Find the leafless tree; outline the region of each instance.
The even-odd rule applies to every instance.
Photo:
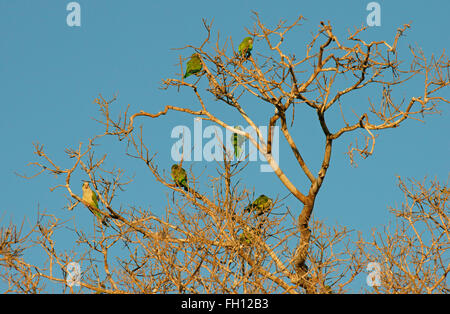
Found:
[[[78,247],[86,248],[83,254],[77,251],[60,253],[55,248],[55,232],[69,223],[43,212],[31,233],[24,235],[13,225],[2,231],[1,262],[4,267],[2,276],[9,283],[10,291],[38,292],[44,290],[43,278],[62,283],[68,289],[66,277],[54,273],[55,266],[67,272],[67,265],[75,261],[83,266],[80,290],[101,293],[164,293],[168,292],[209,293],[344,293],[370,260],[382,260],[388,268],[383,271],[381,292],[448,292],[446,277],[450,262],[444,257],[449,243],[447,189],[436,182],[432,182],[433,192],[418,184],[420,194],[412,194],[400,180],[400,187],[412,204],[406,203],[401,210],[392,210],[403,222],[396,225],[393,233],[374,234],[374,241],[352,240],[351,231],[344,227],[328,227],[312,218],[315,202],[331,162],[332,144],[348,133],[354,133],[363,138],[363,146],[356,142],[347,149],[352,164],[356,153],[365,158],[373,154],[376,140],[382,130],[400,127],[410,119],[422,119],[425,115],[438,113],[438,104],[450,102],[440,94],[449,84],[449,58],[445,55],[426,57],[420,48],[410,48],[412,61],[405,67],[398,59],[398,43],[410,24],[400,27],[392,41],[364,41],[365,26],[351,31],[346,38],[337,38],[330,23],[322,22],[303,52],[303,44],[298,44],[300,58],[283,51],[283,42],[288,39],[290,31],[301,26],[302,15],[290,24],[283,20],[273,27],[266,26],[255,12],[255,26],[247,32],[268,51],[267,55],[254,51],[247,60],[238,56],[232,38],[212,40],[211,25],[203,21],[207,36],[200,46],[186,46],[179,50],[199,53],[204,68],[192,81],[182,79],[185,60],[180,56],[178,77],[163,80],[163,89],[190,90],[198,103],[192,106],[165,105],[159,112],[139,111],[131,114],[128,108],[116,118],[112,118],[116,98],[107,101],[100,95],[95,101],[102,114],[101,122],[106,132],[90,139],[88,144],[65,150],[71,167],[62,167],[45,153],[43,146],[36,144],[35,151],[39,161],[31,163],[42,173],[48,173],[64,180],[56,187],[67,191],[69,211],[78,205],[89,206],[73,189],[72,174],[79,171],[87,175],[99,199],[103,214],[110,218],[111,228],[95,224],[92,234],[86,234],[85,228],[73,227]],[[159,119],[173,111],[205,120],[245,137],[265,158],[279,181],[296,199],[298,206],[285,207],[281,198],[275,200],[270,212],[279,211],[281,215],[248,213],[243,210],[251,194],[240,176],[245,171],[246,161],[234,161],[224,144],[223,161],[214,164],[218,174],[204,182],[202,175],[190,170],[188,191],[176,186],[166,171],[159,169],[155,154],[157,148],[147,144],[142,129],[135,126],[137,118]],[[165,215],[156,215],[147,209],[115,206],[113,201],[129,181],[123,181],[124,169],[106,169],[103,165],[107,155],[95,157],[95,145],[107,136],[126,142],[128,155],[141,161],[162,188],[174,193],[168,197]],[[320,169],[315,169],[303,158],[301,146],[292,131],[295,125],[295,108],[315,111],[323,134],[323,155]],[[273,128],[280,125],[283,136],[298,164],[298,169],[281,169],[272,153]],[[211,95],[224,106],[236,112],[251,127],[255,134],[238,129],[213,112],[204,99]],[[369,88],[379,93],[380,104],[368,100],[368,105],[349,117],[345,96]],[[248,96],[274,112],[266,117],[269,133],[266,139],[254,120],[245,110]],[[43,248],[49,258],[43,267],[26,262],[20,253],[27,248],[27,244]],[[423,79],[423,89],[401,100],[395,99],[394,91],[413,79]],[[337,105],[342,113],[341,126],[335,130],[330,128],[326,113]],[[308,180],[308,186],[295,186],[288,177],[303,173]],[[429,232],[427,245],[421,231]]]
[[[397,217],[392,226],[387,226],[383,232],[373,232],[371,241],[361,240],[357,243],[364,261],[379,261],[380,269],[379,273],[380,285],[375,287],[377,293],[449,293],[447,276],[450,271],[449,251],[450,247],[450,233],[449,200],[450,190],[436,180],[431,181],[429,185],[425,180],[422,182],[411,180],[411,187],[408,187],[402,179],[398,178],[400,190],[404,193],[405,199],[400,209],[393,208],[389,210]]]

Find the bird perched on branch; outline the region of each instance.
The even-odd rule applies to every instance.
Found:
[[[90,188],[89,183],[90,182],[84,182],[82,186],[83,196],[83,200],[87,202],[87,203],[91,206],[87,208],[97,217],[98,221],[105,225],[106,226],[108,226],[108,222],[107,217],[104,216],[100,211],[98,207],[98,198],[96,193]]]
[[[234,154],[236,158],[240,158],[239,157],[242,153],[242,144],[244,143],[245,139],[245,137],[236,133],[233,133],[231,137],[232,144],[234,149]],[[242,127],[238,126],[235,126],[234,128],[242,131],[243,130]]]
[[[173,164],[171,168],[171,174],[172,178],[175,183],[177,187],[183,187],[185,191],[188,191],[187,179],[187,175],[185,170],[180,166],[176,164]]]
[[[240,234],[239,238],[240,242],[245,245],[250,245],[252,242],[253,238],[252,234],[248,231],[244,231]]]
[[[243,39],[238,48],[239,52],[239,55],[245,59],[249,58],[251,54],[251,52],[253,48],[253,38],[251,37],[247,37]]]
[[[187,62],[187,66],[185,74],[183,78],[185,79],[186,78],[193,74],[195,74],[201,71],[203,67],[202,61],[200,60],[200,56],[198,53],[194,53],[191,57],[189,61]]]
[[[263,214],[269,210],[273,203],[272,199],[262,194],[252,203],[247,206],[244,210],[245,211],[250,211],[252,210],[256,211],[258,215],[262,215]]]

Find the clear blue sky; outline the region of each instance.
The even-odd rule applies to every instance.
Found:
[[[310,34],[318,29],[319,21],[330,21],[337,34],[345,35],[348,30],[366,23],[368,1],[357,0],[339,1],[168,1],[135,0],[131,1],[81,0],[81,27],[69,27],[66,23],[66,6],[70,1],[39,0],[0,0],[0,133],[2,137],[0,160],[0,224],[5,225],[11,220],[18,223],[25,217],[32,223],[36,220],[38,208],[63,218],[75,217],[77,223],[90,222],[86,209],[79,206],[71,213],[64,210],[66,192],[61,189],[51,193],[49,187],[62,182],[46,175],[28,181],[18,177],[15,172],[33,174],[33,168],[25,166],[35,160],[32,142],[44,144],[47,153],[58,163],[68,166],[64,151],[66,147],[74,148],[103,129],[92,119],[101,117],[92,101],[101,93],[107,99],[118,93],[117,106],[131,105],[132,110],[159,111],[165,104],[186,105],[186,98],[195,109],[192,97],[184,98],[174,90],[164,91],[159,89],[161,80],[176,75],[179,52],[171,49],[190,44],[199,45],[204,37],[201,18],[214,19],[214,32],[220,31],[221,36],[232,36],[236,42],[246,35],[245,28],[253,25],[252,10],[259,12],[263,21],[271,25],[281,19],[292,21],[300,14],[307,18],[287,45],[292,50],[302,54]],[[442,115],[428,116],[425,124],[410,120],[401,128],[380,133],[373,156],[365,160],[358,159],[359,168],[351,167],[345,152],[354,135],[346,136],[334,144],[332,162],[325,182],[316,202],[315,217],[332,225],[336,223],[367,232],[373,228],[381,228],[391,218],[386,207],[401,203],[403,197],[396,184],[396,176],[421,179],[425,176],[446,181],[449,173],[450,147],[449,105],[444,104],[440,107]],[[410,44],[422,47],[426,55],[440,54],[444,48],[450,54],[450,37],[448,22],[449,1],[381,1],[381,26],[370,29],[366,38],[392,42],[396,29],[405,23],[413,23],[403,40],[404,49]],[[164,210],[166,193],[149,173],[143,172],[143,165],[124,157],[122,142],[105,141],[99,150],[112,152],[107,164],[127,169],[129,175],[136,174],[135,181],[120,197],[121,204],[149,207],[156,212]],[[161,157],[160,167],[170,168],[170,149],[175,140],[170,138],[171,129],[178,124],[193,125],[192,117],[173,114],[156,121],[146,121],[150,145]],[[303,145],[305,159],[313,164],[313,172],[317,173],[317,161],[322,155],[322,135],[312,112],[297,110],[296,117],[300,123],[296,139]],[[246,184],[257,193],[287,195],[274,174],[258,172],[259,164],[255,163],[247,169]],[[286,144],[281,144],[280,165],[297,185],[306,182],[298,172]],[[399,91],[399,96],[412,97],[422,87],[414,85]],[[369,94],[362,90],[353,106],[366,106]],[[195,164],[193,170],[214,164],[203,162]],[[409,60],[410,54],[406,48],[399,54]],[[75,192],[81,193],[81,184],[74,187]],[[450,98],[448,88],[442,95]],[[287,205],[295,205],[291,196]]]

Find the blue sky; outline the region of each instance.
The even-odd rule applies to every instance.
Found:
[[[329,21],[338,35],[346,35],[348,30],[365,24],[367,1],[356,0],[338,1],[159,1],[136,0],[127,2],[104,0],[77,1],[81,7],[81,27],[69,27],[66,23],[66,1],[0,0],[0,133],[3,139],[0,161],[0,224],[5,225],[11,221],[19,223],[25,216],[30,223],[34,222],[39,208],[63,218],[76,217],[77,223],[90,221],[85,209],[79,206],[71,213],[63,209],[66,203],[65,193],[62,189],[51,192],[48,188],[62,182],[46,175],[27,181],[14,173],[33,174],[33,169],[26,164],[35,161],[32,142],[44,144],[46,152],[60,164],[69,165],[64,153],[66,147],[77,148],[78,144],[101,132],[101,126],[92,119],[101,117],[92,101],[101,93],[107,100],[117,93],[116,111],[130,104],[132,111],[158,112],[165,104],[197,106],[189,93],[159,90],[163,78],[176,77],[179,53],[186,57],[190,53],[171,50],[188,44],[199,45],[205,36],[201,18],[214,19],[213,32],[225,37],[231,36],[236,42],[246,35],[245,29],[253,26],[252,10],[257,11],[263,21],[272,26],[282,18],[292,22],[300,13],[307,19],[286,43],[288,48],[301,54],[321,21]],[[365,160],[358,159],[358,168],[351,167],[345,152],[354,135],[348,135],[334,143],[332,162],[316,203],[315,217],[332,225],[336,223],[365,232],[382,227],[391,219],[386,208],[401,203],[403,196],[397,186],[396,176],[422,179],[426,176],[447,182],[449,172],[450,142],[449,105],[443,104],[440,108],[443,114],[426,117],[426,124],[411,120],[398,129],[381,132],[376,142],[375,155]],[[377,1],[381,6],[381,26],[368,29],[366,39],[392,42],[396,29],[405,23],[412,22],[412,27],[403,38],[399,57],[409,61],[408,44],[420,46],[428,56],[450,50],[448,26],[449,0],[434,1]],[[148,173],[142,172],[144,166],[124,156],[124,145],[114,140],[103,141],[99,151],[112,153],[106,164],[127,169],[129,175],[135,175],[135,181],[119,199],[124,204],[149,207],[156,212],[164,210],[166,193]],[[178,125],[193,126],[193,118],[178,114],[171,114],[159,120],[144,121],[151,146],[160,158],[160,167],[168,169],[171,165],[170,148],[176,140],[170,138],[171,130]],[[299,124],[295,137],[302,145],[305,159],[312,163],[313,173],[317,173],[322,151],[323,136],[312,111],[298,110],[295,117]],[[273,173],[259,173],[259,163],[254,163],[246,170],[245,183],[257,193],[287,194]],[[280,166],[301,187],[306,181],[294,163],[287,146],[280,143]],[[348,102],[353,106],[365,106],[372,95],[363,90]],[[416,82],[398,91],[398,96],[410,97],[423,88]],[[189,166],[199,170],[214,164],[190,162]],[[256,106],[255,119],[263,125],[263,114]],[[441,94],[450,98],[448,89]],[[291,196],[288,205],[295,206]],[[81,194],[81,185],[74,190]]]

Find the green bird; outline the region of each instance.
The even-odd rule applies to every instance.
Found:
[[[232,144],[234,149],[234,154],[237,159],[242,153],[242,146],[245,140],[245,137],[236,133],[233,133],[231,137]],[[242,127],[238,126],[235,126],[234,128],[242,131],[243,130]]]
[[[195,53],[191,56],[191,57],[189,61],[187,62],[187,66],[185,74],[183,78],[185,79],[186,78],[191,75],[199,72],[202,70],[203,66],[202,62],[201,62],[199,54]]]
[[[90,188],[89,183],[90,182],[84,182],[82,186],[83,196],[83,200],[87,202],[91,207],[87,207],[97,218],[101,223],[108,227],[107,218],[103,216],[98,207],[98,198],[95,192]]]
[[[239,237],[239,241],[243,244],[245,245],[249,245],[253,242],[252,241],[253,238],[251,233],[247,231],[243,231],[240,235]]]
[[[245,58],[246,59],[251,56],[251,51],[253,48],[253,41],[252,37],[247,37],[243,39],[238,48],[240,56]]]
[[[259,216],[260,215],[261,215],[269,210],[273,203],[272,199],[262,194],[252,203],[247,206],[244,210],[245,211],[255,210]]]
[[[171,175],[173,180],[178,187],[183,187],[185,191],[188,191],[187,179],[187,175],[185,170],[183,168],[176,164],[173,164],[171,168]]]

